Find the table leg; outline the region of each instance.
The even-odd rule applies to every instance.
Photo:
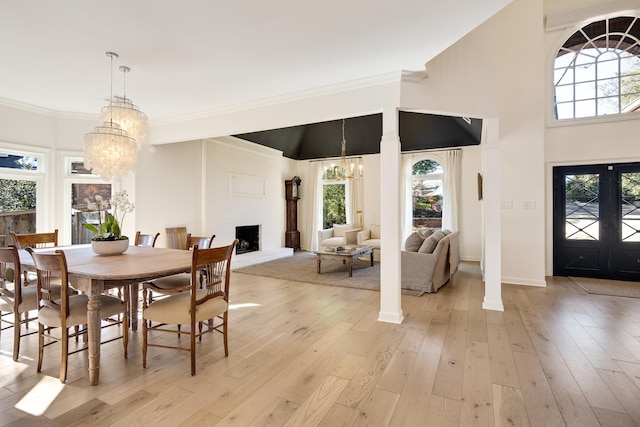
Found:
[[[352,271],[353,257],[349,256],[347,260],[348,264],[348,267],[349,277],[352,277]]]
[[[89,377],[90,385],[97,385],[99,381],[100,355],[101,330],[100,323],[101,302],[100,297],[100,291],[92,286],[91,292],[89,294],[87,318],[88,340],[88,349]]]
[[[374,252],[372,249],[370,256],[370,265],[373,266],[374,266]]]
[[[129,307],[130,311],[129,314],[129,318],[131,326],[131,331],[137,331],[138,323],[138,297],[139,285],[140,284],[137,283],[129,285],[130,294],[129,301]]]
[[[317,274],[321,274],[321,257],[318,256],[317,261]]]

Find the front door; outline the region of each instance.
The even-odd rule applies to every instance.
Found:
[[[640,163],[617,164],[555,167],[553,174],[554,184],[553,197],[554,275],[563,276],[575,276],[630,280],[640,280]]]

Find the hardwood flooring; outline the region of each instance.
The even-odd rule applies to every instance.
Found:
[[[130,334],[129,359],[123,360],[120,340],[102,346],[100,385],[91,388],[88,383],[86,352],[70,356],[68,383],[59,383],[59,346],[45,349],[43,372],[36,375],[37,337],[23,338],[21,358],[13,363],[11,329],[0,336],[0,426],[152,425],[159,426],[479,426],[640,426],[640,299],[589,295],[565,278],[548,278],[547,288],[503,285],[504,313],[481,309],[484,294],[478,264],[464,262],[452,281],[435,293],[421,297],[401,296],[405,321],[399,325],[378,322],[379,292],[314,285],[234,273],[232,279],[229,356],[224,358],[220,334],[208,334],[198,346],[197,375],[191,378],[188,352],[150,348],[147,370],[141,367],[141,332]]]

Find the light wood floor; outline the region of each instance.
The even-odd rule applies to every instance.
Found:
[[[377,322],[379,296],[377,292],[304,284],[233,273],[230,324],[230,357],[224,358],[220,334],[209,334],[198,346],[197,376],[191,378],[187,353],[151,348],[147,369],[141,368],[141,333],[132,334],[128,360],[123,360],[120,341],[102,346],[101,381],[97,387],[88,386],[86,352],[71,356],[68,384],[58,383],[59,346],[46,349],[43,374],[35,374],[36,338],[24,339],[20,362],[11,361],[11,333],[3,332],[0,343],[0,425],[125,425],[341,426],[559,426],[640,426],[640,299],[588,295],[565,278],[549,278],[547,288],[503,285],[504,312],[482,310],[483,288],[477,264],[464,263],[452,281],[435,294],[418,297],[402,296],[405,321],[400,325]]]

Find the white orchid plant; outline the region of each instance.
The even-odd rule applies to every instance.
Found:
[[[84,226],[94,233],[91,241],[112,241],[129,239],[121,234],[121,228],[126,214],[131,212],[135,209],[135,204],[130,202],[126,191],[122,191],[114,194],[110,201],[106,200],[100,195],[96,195],[90,198],[85,199],[88,209],[94,211],[98,211],[99,227],[85,222]],[[113,213],[108,212],[110,207]]]

